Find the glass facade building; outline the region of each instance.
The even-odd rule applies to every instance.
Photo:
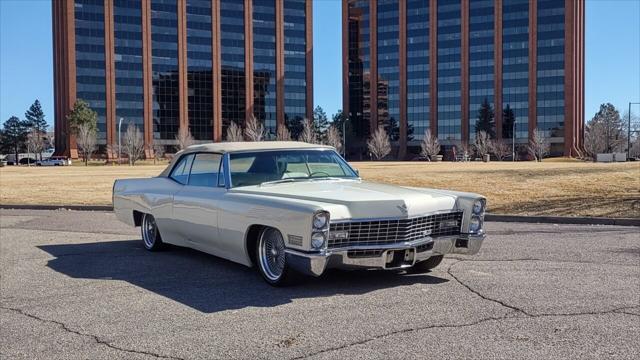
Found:
[[[453,158],[456,150],[473,143],[478,129],[488,129],[492,136],[522,145],[527,143],[536,129],[551,141],[551,155],[579,156],[583,146],[584,50],[584,0],[348,0],[343,2],[343,58],[343,111],[348,115],[353,133],[347,141],[347,156],[352,159],[368,159],[366,140],[378,125],[384,125],[390,136],[393,150],[390,157],[408,159],[418,157],[420,144],[427,130],[440,141],[444,158]],[[479,111],[484,103],[490,106],[494,116],[489,122],[478,125]],[[407,137],[398,136],[397,128],[405,130]],[[521,151],[519,157],[527,157],[526,151]],[[515,140],[512,135],[515,126]]]
[[[153,96],[152,100],[153,108],[153,138],[157,140],[173,140],[178,133],[179,125],[179,95],[178,32],[178,9],[175,0],[151,0],[151,26],[152,72]]]
[[[212,71],[213,67],[212,54],[212,2],[207,0],[187,0],[186,4],[187,32],[187,70],[188,92],[188,111],[189,127],[195,140],[203,140],[212,139],[213,133],[213,86]]]
[[[309,79],[304,75],[308,73],[307,50],[308,46],[307,43],[310,39],[309,34],[311,30],[306,24],[306,20],[310,15],[311,9],[305,0],[283,0],[284,24],[284,70],[285,74],[284,87],[284,91],[287,95],[284,100],[284,116],[286,122],[292,130],[292,135],[298,135],[296,129],[300,129],[300,121],[306,117],[311,119],[305,105],[312,99],[307,99],[309,92],[308,88]]]
[[[97,114],[98,143],[105,144],[107,127],[106,122],[106,95],[105,72],[105,41],[104,37],[105,25],[104,20],[105,19],[103,0],[76,0],[74,9],[75,23],[75,39],[76,91],[77,97],[85,101]]]
[[[254,115],[264,126],[268,138],[273,138],[277,135],[276,91],[276,29],[275,0],[254,0],[253,7],[253,33],[254,91]]]
[[[114,19],[114,47],[115,79],[115,119],[123,119],[123,130],[131,124],[144,131],[143,87],[144,83],[142,69],[143,65],[142,58],[143,51],[142,44],[142,11],[141,2],[134,0],[114,0],[113,15]]]
[[[279,127],[288,125],[289,119],[312,118],[312,0],[58,0],[52,2],[54,54],[54,81],[56,150],[57,154],[78,157],[77,146],[66,119],[77,99],[83,99],[98,115],[98,140],[101,154],[112,158],[118,137],[118,122],[122,118],[122,134],[129,124],[138,127],[144,135],[146,156],[152,156],[154,146],[164,146],[168,152],[176,151],[178,130],[187,128],[197,142],[223,141],[229,124],[234,122],[243,127],[247,119],[254,117],[265,126],[268,139],[274,139]]]

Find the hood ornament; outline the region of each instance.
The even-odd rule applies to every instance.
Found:
[[[401,205],[397,205],[396,207],[400,210],[403,215],[408,215],[408,209],[405,203]]]

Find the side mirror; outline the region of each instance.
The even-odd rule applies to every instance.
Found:
[[[360,176],[359,170],[357,168],[353,168],[353,169],[358,177]]]

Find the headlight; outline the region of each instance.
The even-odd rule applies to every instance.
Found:
[[[320,249],[324,246],[325,240],[326,242],[325,234],[321,232],[314,232],[311,237],[311,244],[314,249]]]
[[[329,214],[326,212],[319,212],[314,215],[313,222],[313,228],[316,230],[322,230],[326,228],[328,224],[329,218]]]
[[[478,216],[475,216],[475,215],[471,217],[469,228],[469,232],[475,234],[479,233],[482,229],[483,222],[481,218]]]
[[[481,215],[484,213],[485,207],[485,200],[483,199],[477,199],[473,204],[473,209],[472,207],[473,214],[477,215]]]

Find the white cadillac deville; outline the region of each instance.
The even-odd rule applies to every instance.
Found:
[[[425,272],[437,266],[448,253],[474,254],[478,252],[485,237],[483,226],[485,198],[476,194],[378,184],[364,181],[332,147],[295,142],[248,142],[194,145],[178,153],[166,169],[155,178],[117,180],[113,187],[113,206],[118,219],[133,226],[140,226],[145,249],[157,251],[166,243],[192,248],[249,266],[256,265],[264,279],[272,285],[284,285],[300,273],[319,276],[328,268],[361,269],[404,269],[415,272]]]

